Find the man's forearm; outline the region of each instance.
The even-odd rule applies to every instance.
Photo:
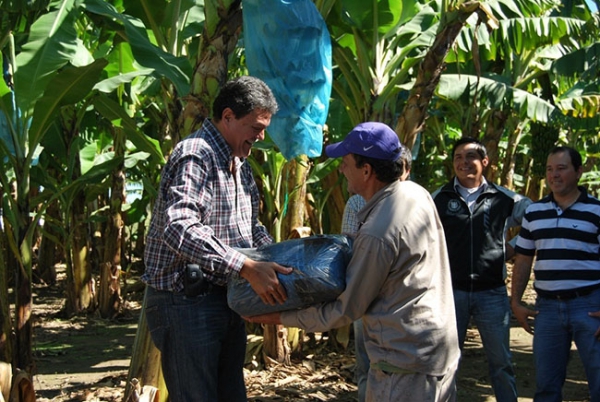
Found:
[[[515,261],[513,267],[511,289],[511,304],[520,304],[522,297],[529,282],[533,257],[529,257],[521,254],[516,254]]]

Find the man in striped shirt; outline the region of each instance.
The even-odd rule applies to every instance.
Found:
[[[536,370],[536,402],[562,400],[562,389],[566,376],[566,369],[572,341],[576,344],[586,372],[592,402],[600,402],[600,201],[587,193],[585,188],[577,185],[582,173],[582,157],[576,150],[568,147],[556,147],[548,156],[546,168],[546,181],[551,191],[549,195],[527,208],[515,249],[517,253],[513,270],[511,304],[514,315],[526,331],[534,335],[533,345]],[[534,287],[537,293],[535,312],[521,304],[521,299],[529,280],[534,257],[536,258]],[[533,328],[529,321],[529,317],[535,317]]]
[[[237,249],[256,247],[271,243],[272,239],[258,220],[260,196],[249,165],[246,161],[255,142],[264,139],[264,132],[277,108],[275,97],[265,83],[254,77],[240,77],[225,84],[213,104],[213,118],[204,120],[203,127],[177,144],[162,172],[160,185],[147,238],[144,259],[146,270],[141,279],[147,284],[145,313],[153,341],[161,353],[162,369],[170,400],[174,402],[246,401],[243,367],[246,341],[245,322],[228,307],[226,285],[230,276],[235,274],[245,278],[265,303],[272,305],[285,302],[286,292],[277,278],[276,273],[290,273],[291,269],[272,262],[260,262],[249,259]]]

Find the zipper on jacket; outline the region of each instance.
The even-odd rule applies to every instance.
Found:
[[[470,292],[473,292],[474,284],[474,267],[473,269],[474,263],[474,248],[473,244],[474,240],[473,225],[473,213],[467,204],[467,209],[469,212],[469,219],[470,241],[470,253],[469,257],[470,261],[470,276],[469,274],[470,282]]]

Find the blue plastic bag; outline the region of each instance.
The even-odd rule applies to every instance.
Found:
[[[285,266],[294,268],[293,272],[288,275],[278,274],[278,278],[287,292],[288,299],[283,304],[269,305],[264,303],[251,287],[248,281],[238,276],[231,278],[228,283],[228,303],[231,309],[243,316],[252,316],[267,313],[301,308],[320,303],[335,300],[343,291],[345,287],[345,280],[346,268],[351,258],[351,245],[348,238],[342,235],[321,235],[289,240],[264,246],[254,249],[241,249],[237,250],[257,261],[273,261]]]
[[[267,2],[256,0],[243,0],[243,22],[245,51],[249,73],[267,82],[277,99],[280,109],[273,117],[267,132],[287,160],[303,154],[309,157],[317,157],[321,155],[323,142],[323,127],[327,117],[332,86],[332,64],[330,35],[322,18],[312,0],[274,0]]]

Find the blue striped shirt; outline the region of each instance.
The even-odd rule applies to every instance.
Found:
[[[517,253],[536,257],[536,262],[534,268],[535,280],[534,284],[535,288],[548,291],[570,290],[600,284],[600,201],[588,194],[584,187],[580,187],[581,194],[577,201],[564,211],[556,204],[551,194],[539,201],[532,204],[527,208],[515,249]]]
[[[146,270],[142,277],[143,281],[158,290],[183,291],[183,268],[190,263],[198,264],[213,284],[225,285],[230,274],[241,269],[246,257],[234,248],[249,248],[271,243],[272,239],[258,220],[260,198],[250,165],[243,160],[232,156],[231,149],[214,125],[207,118],[200,129],[177,144],[162,172],[160,187],[153,212],[144,255]]]

